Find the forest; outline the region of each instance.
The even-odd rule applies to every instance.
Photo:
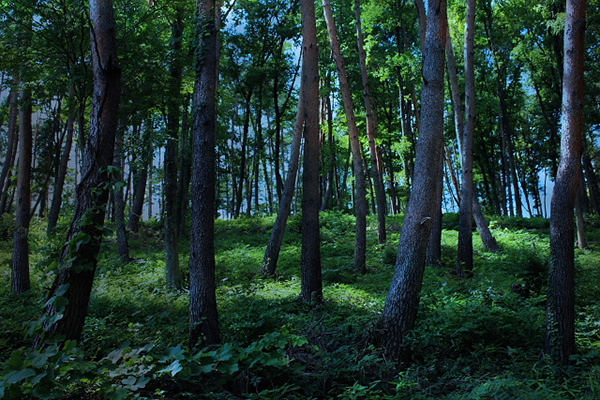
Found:
[[[49,0],[0,0],[0,399],[600,399],[600,17],[598,0],[321,0]]]

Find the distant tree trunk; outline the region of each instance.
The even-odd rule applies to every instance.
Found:
[[[114,158],[114,165],[120,169],[113,175],[113,181],[117,186],[114,191],[115,211],[115,219],[117,243],[119,258],[126,263],[130,261],[128,242],[127,232],[126,232],[124,212],[125,210],[125,201],[123,197],[124,187],[123,177],[124,163],[124,159],[122,158],[123,150],[123,131],[124,127],[117,132],[117,137],[115,145]]]
[[[334,191],[334,187],[337,190],[335,182],[335,145],[333,135],[333,113],[331,101],[331,72],[328,72],[325,83],[325,85],[328,91],[324,102],[327,122],[327,140],[329,147],[329,168],[327,174],[327,187],[321,207],[321,211],[327,210],[329,203]]]
[[[319,75],[315,12],[313,0],[300,0],[302,20],[302,27],[303,45],[302,83],[304,98],[304,148],[302,202],[302,241],[301,264],[301,290],[300,297],[305,303],[322,302],[322,286],[320,244],[319,209],[319,152],[320,148],[319,137]]]
[[[467,0],[464,53],[465,65],[465,123],[460,142],[461,152],[461,163],[462,171],[459,219],[459,232],[456,270],[458,278],[471,277],[473,269],[472,218],[473,212],[472,206],[473,200],[473,140],[475,125],[475,87],[474,64],[474,39],[475,17],[475,0]]]
[[[593,209],[596,214],[600,216],[600,202],[598,181],[597,180],[589,156],[584,152],[582,157],[583,163],[583,168],[586,179],[587,180],[590,193],[590,201]]]
[[[180,158],[178,183],[178,215],[179,237],[182,238],[186,235],[186,225],[187,213],[189,205],[189,188],[191,176],[191,160],[192,156],[191,151],[191,142],[189,132],[190,128],[189,121],[189,97],[187,97],[184,102],[184,108],[182,120],[182,125],[180,143]]]
[[[30,289],[29,262],[29,244],[28,239],[30,219],[31,195],[32,132],[32,108],[31,89],[24,87],[21,93],[19,117],[19,156],[17,186],[17,201],[15,217],[15,225],[13,235],[12,270],[12,292],[15,294],[22,294]]]
[[[9,107],[8,131],[7,134],[8,138],[8,142],[6,150],[6,156],[4,161],[0,178],[0,196],[4,197],[4,189],[9,187],[10,183],[8,179],[10,167],[13,167],[15,150],[18,144],[17,123],[18,112],[17,99],[17,92],[16,88],[12,88],[8,98]],[[18,83],[18,79],[13,78],[13,83],[16,87]],[[3,214],[4,208],[0,209],[0,216]]]
[[[431,223],[431,229],[428,241],[425,263],[425,265],[430,265],[436,267],[441,266],[441,254],[442,222],[442,206],[443,184],[443,175],[444,155],[442,151],[440,154],[439,171],[439,176],[435,192],[436,204],[434,214]]]
[[[54,188],[53,198],[50,213],[49,213],[47,230],[48,234],[51,234],[57,223],[59,216],[62,203],[62,197],[66,175],[68,168],[68,164],[70,156],[74,130],[75,108],[75,93],[74,86],[71,85],[69,92],[69,111],[67,119],[67,133],[64,148],[61,156],[59,169]]]
[[[133,201],[129,216],[128,228],[130,232],[139,232],[139,222],[143,212],[143,206],[146,200],[145,195],[147,185],[150,192],[148,197],[151,197],[152,184],[151,179],[148,175],[153,162],[153,153],[151,141],[151,137],[153,133],[153,123],[151,119],[147,119],[144,123],[144,132],[142,136],[142,145],[143,153],[140,155],[136,155],[136,157],[141,157],[142,161],[136,164],[140,165],[135,169],[134,176]],[[151,198],[149,203],[149,219],[152,215]]]
[[[584,43],[586,0],[567,0],[567,5],[564,36],[564,77],[563,75],[561,154],[559,166],[551,201],[550,232],[550,267],[546,308],[546,335],[545,350],[558,363],[567,364],[571,355],[575,353],[574,260],[574,237],[573,214],[581,164],[583,119],[584,83],[583,75],[584,67]]]
[[[367,211],[366,196],[366,184],[365,175],[356,125],[351,93],[345,68],[342,56],[329,0],[323,0],[323,8],[332,50],[333,57],[337,68],[339,83],[348,129],[352,154],[356,188],[355,210],[356,218],[356,231],[353,268],[358,273],[364,274],[366,271],[366,215]]]
[[[180,123],[182,67],[181,62],[181,55],[183,28],[183,9],[177,8],[175,20],[171,22],[172,33],[171,38],[172,62],[170,67],[169,94],[167,102],[167,133],[164,160],[164,206],[165,214],[164,218],[165,242],[165,276],[167,289],[174,290],[181,290],[181,274],[179,264],[178,241],[178,223],[177,202],[178,186],[177,181],[178,167],[179,131]]]
[[[427,24],[423,60],[423,85],[421,97],[422,117],[419,137],[416,149],[416,154],[413,190],[410,198],[403,223],[394,274],[383,312],[378,325],[381,329],[382,343],[391,356],[406,359],[407,354],[403,347],[404,336],[414,328],[419,302],[419,294],[422,284],[427,245],[436,204],[435,193],[438,181],[439,165],[443,141],[444,86],[444,49],[447,27],[446,0],[435,1],[431,0],[427,4]]]
[[[190,278],[189,305],[190,347],[193,348],[220,343],[216,296],[214,240],[215,167],[216,113],[216,94],[217,72],[219,56],[217,48],[217,19],[216,2],[212,0],[197,0],[196,47],[195,69],[196,75],[193,97],[193,121],[192,125],[193,151],[191,191],[192,204],[191,221],[190,256],[189,264]]]
[[[293,197],[298,167],[302,130],[304,123],[304,111],[303,107],[304,103],[302,84],[301,85],[298,103],[298,109],[291,143],[290,156],[286,180],[280,200],[279,207],[276,219],[265,253],[261,267],[261,275],[266,276],[274,276],[287,221],[290,212],[292,197]]]
[[[385,189],[383,184],[381,162],[375,142],[376,132],[377,127],[376,122],[375,108],[371,104],[371,97],[366,64],[366,57],[364,49],[360,13],[360,5],[359,0],[355,0],[354,4],[355,10],[358,47],[364,93],[364,98],[366,114],[367,134],[369,145],[371,164],[372,177],[374,182],[377,211],[378,231],[377,229],[378,243],[385,243],[387,238],[385,225],[386,207]]]
[[[240,166],[239,180],[239,184],[237,188],[236,199],[236,205],[234,215],[235,218],[239,217],[241,207],[242,203],[242,196],[244,187],[244,183],[246,179],[246,151],[248,135],[249,131],[250,115],[250,101],[252,94],[252,89],[250,89],[247,94],[244,98],[246,102],[246,108],[244,116],[243,130],[241,148],[240,153],[241,157]]]
[[[458,85],[458,81],[454,54],[450,35],[447,33],[445,48],[446,55],[448,62],[448,72],[450,83],[452,98],[452,105],[454,113],[455,131],[456,131],[459,153],[463,155],[463,146],[462,142],[464,138],[465,127],[461,110],[461,100]],[[471,212],[475,221],[477,228],[484,245],[488,251],[498,251],[499,249],[495,239],[491,234],[477,197],[472,187],[472,203]],[[460,202],[461,194],[454,169],[451,163],[450,153],[446,148],[447,160],[447,164],[451,175],[452,181]],[[471,175],[473,161],[472,157],[473,153],[471,146]],[[471,262],[472,260],[472,234],[471,236]],[[474,104],[469,104],[474,114]],[[470,99],[474,101],[474,93]],[[474,86],[474,81],[468,83]],[[470,33],[473,34],[473,27]],[[474,126],[470,128],[474,130]]]
[[[91,0],[90,5],[92,56],[94,87],[89,131],[84,155],[81,181],[76,189],[76,205],[60,259],[59,270],[50,290],[49,299],[59,296],[63,297],[69,302],[63,307],[57,307],[58,302],[49,302],[42,312],[49,317],[61,312],[64,317],[48,327],[47,335],[51,337],[63,335],[66,340],[80,340],[92,287],[103,230],[106,204],[108,199],[110,177],[107,168],[112,162],[120,96],[120,81],[121,71],[118,60],[112,0]],[[38,337],[34,345],[41,345]]]
[[[581,202],[581,192],[579,191],[576,196],[575,207],[576,222],[577,236],[577,248],[583,249],[587,247],[587,243],[585,235],[585,222],[582,209]],[[580,178],[580,187],[583,182]]]

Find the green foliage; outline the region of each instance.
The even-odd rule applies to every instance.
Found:
[[[485,251],[478,237],[474,235],[475,267],[473,279],[459,282],[453,274],[457,232],[451,229],[442,231],[443,267],[425,269],[417,326],[405,343],[411,351],[411,363],[400,369],[368,340],[385,302],[394,267],[402,216],[388,217],[389,243],[376,244],[375,216],[368,217],[368,274],[358,277],[351,272],[355,218],[342,212],[321,213],[324,303],[315,307],[297,301],[300,288],[300,232],[287,230],[275,279],[264,279],[257,274],[274,217],[216,221],[217,292],[223,345],[190,352],[182,344],[188,341],[187,293],[173,293],[165,290],[162,224],[154,220],[141,224],[140,232],[129,237],[134,262],[124,263],[117,258],[113,236],[104,238],[82,340],[78,347],[48,343],[43,350],[29,351],[31,338],[22,336],[38,318],[45,302],[52,301],[60,311],[62,298],[47,299],[42,288],[49,284],[50,267],[62,246],[58,235],[47,238],[43,224],[34,219],[31,230],[33,290],[25,296],[10,295],[10,241],[0,241],[0,317],[3,323],[0,332],[0,386],[5,398],[15,395],[43,398],[65,398],[228,399],[232,398],[275,399],[335,398],[344,399],[520,398],[529,399],[597,398],[600,390],[600,352],[599,259],[594,249],[577,250],[577,320],[576,335],[578,354],[571,365],[560,370],[540,356],[544,338],[545,275],[548,246],[543,220],[495,220],[492,231],[503,249],[498,254]],[[513,283],[530,287],[529,298],[510,290]],[[181,242],[181,262],[186,277],[187,245]],[[300,216],[291,216],[293,223],[300,229]],[[450,229],[454,217],[445,218]],[[590,226],[592,236],[597,228]]]

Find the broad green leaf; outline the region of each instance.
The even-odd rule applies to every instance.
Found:
[[[17,372],[9,377],[6,381],[8,384],[19,382],[28,378],[36,375],[35,371],[31,369],[25,369]]]

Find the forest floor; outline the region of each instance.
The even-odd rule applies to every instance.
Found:
[[[502,249],[499,253],[486,252],[476,232],[474,236],[474,278],[458,281],[453,273],[457,239],[457,215],[445,215],[442,248],[443,267],[426,267],[417,324],[406,343],[413,357],[410,363],[398,366],[368,340],[384,304],[393,271],[402,217],[387,217],[388,243],[377,245],[375,217],[368,219],[367,274],[359,276],[352,273],[354,216],[332,212],[321,214],[321,231],[324,303],[313,307],[297,301],[300,290],[300,216],[290,217],[275,279],[262,279],[258,271],[275,217],[216,220],[217,297],[223,345],[193,353],[188,352],[187,290],[175,293],[165,291],[163,236],[161,225],[155,221],[144,223],[139,233],[129,236],[132,263],[118,261],[114,236],[107,236],[103,244],[83,338],[76,347],[71,342],[62,347],[49,345],[44,352],[29,352],[31,337],[26,335],[40,315],[53,274],[50,265],[57,260],[63,233],[47,239],[42,221],[34,221],[30,232],[32,291],[21,297],[10,294],[10,265],[12,238],[6,234],[0,241],[0,397],[92,399],[136,397],[142,399],[386,399],[600,399],[600,221],[590,218],[587,235],[589,248],[576,251],[576,337],[578,353],[569,367],[555,367],[542,353],[545,330],[545,296],[548,262],[548,221],[543,219],[492,219],[491,228]],[[186,288],[188,284],[189,241],[180,241],[180,263]],[[68,221],[62,220],[60,229],[64,232]]]

